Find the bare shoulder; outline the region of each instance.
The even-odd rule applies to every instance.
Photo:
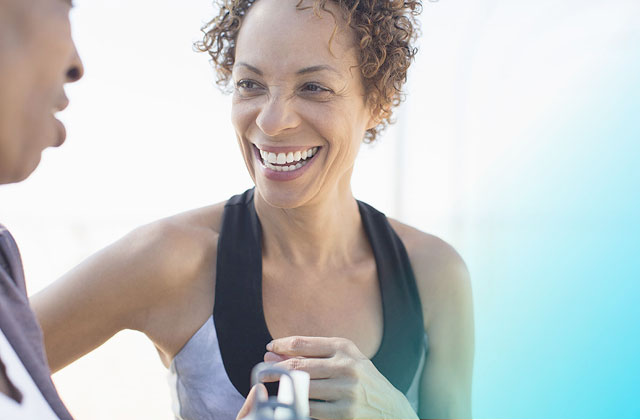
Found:
[[[145,262],[157,264],[161,269],[171,271],[172,267],[184,268],[201,260],[217,247],[217,240],[221,224],[224,202],[168,217],[137,228],[124,238],[121,242],[121,246],[134,255],[143,263]]]
[[[150,319],[157,319],[159,312],[165,312],[171,307],[178,309],[175,303],[186,299],[193,288],[203,287],[205,281],[211,281],[215,276],[203,276],[215,268],[217,242],[224,202],[159,220],[137,228],[127,235],[89,258],[63,277],[56,287],[68,290],[75,289],[116,311],[113,318],[120,318],[120,327],[145,331]]]
[[[139,279],[144,279],[142,286],[166,293],[195,281],[203,271],[215,269],[215,263],[218,239],[224,206],[224,202],[168,217],[137,228],[114,245],[122,256],[121,261],[136,270],[140,271]]]
[[[403,242],[408,254],[414,272],[422,303],[426,327],[434,319],[451,308],[470,305],[471,289],[470,277],[466,264],[458,252],[448,243],[436,236],[424,232],[395,220],[389,219],[390,223]]]
[[[211,314],[215,297],[215,289],[217,246],[225,203],[223,202],[163,219],[137,229],[129,235],[127,251],[137,257],[129,265],[140,272],[131,279],[141,280],[139,286],[145,289],[144,294],[138,293],[141,304],[133,314],[128,327],[144,332],[155,344],[163,361],[167,366],[175,355]]]
[[[468,281],[468,274],[466,266],[462,258],[456,250],[449,244],[435,235],[428,234],[410,226],[397,221],[393,219],[389,219],[391,225],[396,232],[400,237],[408,253],[415,273],[421,282],[430,281],[441,281],[449,279],[452,281]],[[450,278],[452,274],[454,278]]]

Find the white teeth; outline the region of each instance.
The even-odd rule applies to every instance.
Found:
[[[308,161],[302,161],[298,162],[296,165],[275,165],[265,161],[264,164],[266,167],[274,171],[279,172],[283,172],[294,171],[308,164]]]
[[[295,171],[308,163],[308,159],[312,158],[316,154],[319,149],[318,147],[313,147],[306,150],[293,152],[281,153],[270,152],[259,149],[258,150],[265,166],[270,169],[278,172],[287,171]]]

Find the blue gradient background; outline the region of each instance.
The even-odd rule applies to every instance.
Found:
[[[523,149],[510,158],[516,170],[503,173],[508,179],[484,190],[485,197],[494,201],[494,223],[490,244],[477,239],[461,250],[467,257],[474,283],[476,306],[477,345],[474,389],[474,418],[636,418],[640,417],[640,124],[640,55],[627,48],[625,54],[612,71],[594,75],[580,97],[581,101],[567,101],[567,107],[527,133],[531,138],[518,140],[535,146]]]
[[[513,2],[498,0],[470,2],[441,1],[427,6],[423,19],[424,36],[415,69],[410,73],[407,105],[398,119],[405,134],[403,207],[394,214],[409,223],[448,240],[462,255],[471,271],[476,329],[476,351],[473,390],[473,416],[477,418],[640,418],[640,2],[623,0],[583,0]]]

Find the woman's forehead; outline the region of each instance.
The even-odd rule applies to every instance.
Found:
[[[328,65],[340,71],[347,71],[354,65],[358,65],[354,46],[352,30],[344,24],[337,9],[333,10],[335,18],[327,12],[321,11],[317,14],[312,9],[300,10],[296,8],[297,0],[259,0],[252,7],[243,22],[236,41],[235,61],[250,64],[259,68],[264,66],[277,68],[284,71],[298,71],[309,66]]]

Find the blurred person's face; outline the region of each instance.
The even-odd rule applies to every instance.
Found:
[[[66,135],[64,127],[53,115],[67,106],[68,101],[63,88],[65,83],[76,81],[82,76],[83,68],[71,36],[69,17],[72,0],[0,0],[0,183],[18,182],[29,176],[38,165],[43,150],[48,147],[62,145]]]

